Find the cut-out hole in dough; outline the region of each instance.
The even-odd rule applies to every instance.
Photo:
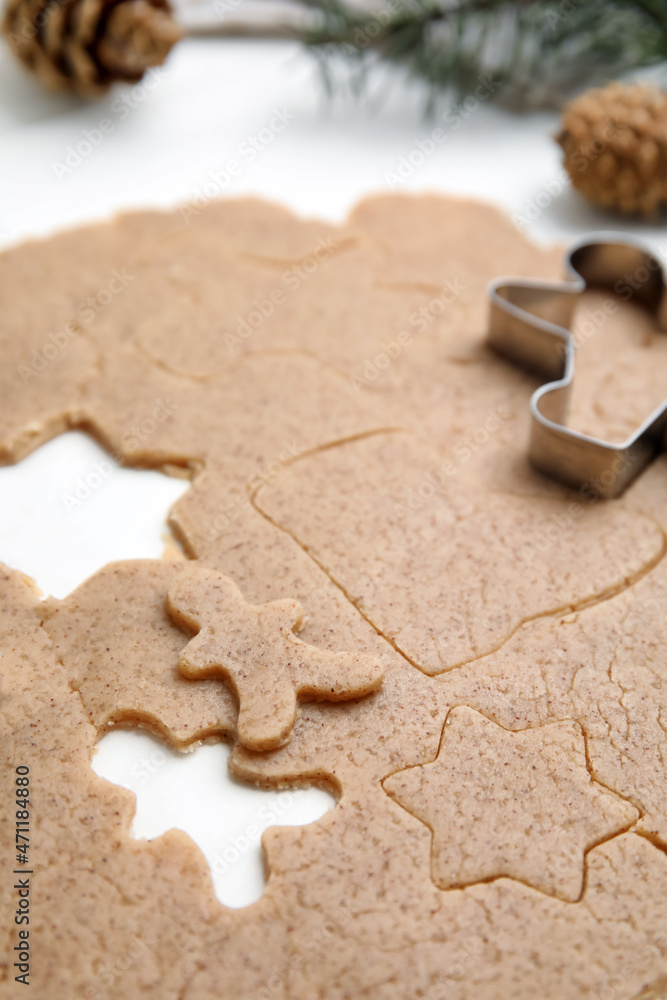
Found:
[[[313,787],[283,790],[266,790],[238,782],[230,776],[227,765],[230,749],[225,743],[208,742],[187,753],[179,752],[145,731],[115,730],[105,735],[98,744],[92,765],[97,774],[134,792],[138,801],[131,831],[136,839],[152,839],[172,828],[183,830],[199,845],[211,869],[215,893],[220,902],[230,907],[245,907],[260,898],[266,885],[260,842],[261,835],[269,826],[300,826],[316,821],[335,805],[335,798],[325,790]]]
[[[160,558],[163,554],[167,512],[189,487],[190,483],[155,471],[120,467],[88,434],[72,430],[52,440],[16,465],[0,467],[0,561],[33,578],[44,593],[61,599],[96,570],[111,561],[136,558]]]

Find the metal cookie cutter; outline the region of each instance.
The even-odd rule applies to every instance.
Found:
[[[579,240],[565,255],[566,279],[560,283],[501,276],[489,285],[490,309],[488,343],[507,358],[550,380],[534,392],[530,402],[531,416],[530,461],[539,471],[581,491],[592,486],[597,496],[616,497],[633,481],[659,450],[667,447],[667,400],[659,406],[623,444],[612,444],[564,426],[574,373],[575,341],[569,328],[580,295],[587,287],[608,288],[647,308],[656,319],[660,330],[667,330],[667,279],[661,261],[645,245],[617,232],[598,232]]]

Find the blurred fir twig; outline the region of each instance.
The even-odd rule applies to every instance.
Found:
[[[516,108],[558,107],[579,89],[667,60],[667,0],[381,0],[376,9],[363,9],[351,0],[298,0],[308,15],[303,24],[267,25],[265,35],[298,38],[319,56],[331,90],[336,90],[333,70],[338,62],[351,69],[354,83],[362,86],[370,70],[379,63],[400,64],[411,76],[426,82],[433,99],[443,90],[451,90],[460,96],[474,92],[480,77],[491,77],[495,84],[493,97]],[[226,32],[222,23],[206,33],[244,35],[238,25]]]

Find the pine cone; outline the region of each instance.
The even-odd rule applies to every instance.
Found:
[[[44,85],[52,90],[69,90],[85,97],[96,97],[116,81],[137,82],[149,67],[162,64],[171,49],[182,33],[173,17],[167,0],[8,0],[1,29],[18,58],[31,69]]]
[[[613,82],[604,88],[589,90],[565,107],[562,117],[562,131],[557,139],[565,154],[565,166],[575,188],[591,201],[601,206],[652,216],[667,202],[667,95],[650,84],[626,85]]]

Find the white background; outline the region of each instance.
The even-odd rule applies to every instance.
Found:
[[[340,220],[361,195],[389,188],[386,178],[441,121],[423,119],[424,92],[405,86],[399,74],[380,80],[381,101],[342,99],[332,105],[324,95],[315,61],[294,43],[205,40],[182,40],[151,88],[126,96],[135,106],[127,116],[113,107],[122,90],[89,105],[71,98],[46,95],[3,48],[0,54],[0,232],[6,242],[107,215],[120,208],[170,205],[190,198],[232,159],[238,159],[242,142],[268,125],[275,108],[284,109],[295,118],[221,193],[252,193],[283,202],[299,213]],[[402,190],[470,195],[501,205],[511,213],[525,213],[526,205],[557,184],[562,171],[560,150],[552,139],[559,118],[553,113],[518,115],[483,104],[400,186]],[[665,245],[664,225],[617,224],[566,190],[549,204],[530,228],[531,237],[545,241],[565,239],[590,229],[623,228]],[[55,166],[103,119],[110,119],[116,128],[73,171],[58,179]]]
[[[183,41],[150,87],[116,92],[92,104],[45,94],[3,48],[0,52],[0,247],[132,207],[167,206],[192,199],[231,160],[242,161],[242,172],[219,191],[221,195],[256,194],[282,202],[301,214],[340,220],[363,194],[392,189],[388,179],[441,122],[423,120],[424,95],[394,76],[379,80],[380,104],[350,99],[329,103],[323,94],[315,62],[292,43],[197,41]],[[115,558],[161,556],[166,509],[187,485],[152,473],[115,470],[79,508],[67,510],[62,497],[105,456],[84,434],[68,434],[14,468],[0,470],[0,559],[34,576],[44,591],[61,597],[96,568]],[[103,739],[94,768],[140,795],[134,835],[152,837],[174,825],[186,829],[202,847],[214,872],[216,893],[228,905],[246,905],[261,894],[262,876],[258,843],[246,831],[272,823],[312,822],[333,804],[329,795],[311,788],[291,798],[241,786],[226,775],[227,747],[208,746],[181,757],[147,734],[116,732]],[[589,207],[563,183],[559,149],[551,138],[558,125],[555,114],[517,115],[483,104],[395,189],[470,195],[498,204],[512,214],[536,216],[527,233],[537,241],[565,240],[592,229],[617,228],[640,235],[667,252],[667,236],[663,225],[615,221]],[[291,120],[251,161],[243,152],[245,142],[267,126],[277,108]],[[114,127],[93,150],[67,172],[57,166],[106,118]],[[101,532],[98,528],[115,510],[118,530]],[[192,789],[196,790],[198,810],[191,809]]]

